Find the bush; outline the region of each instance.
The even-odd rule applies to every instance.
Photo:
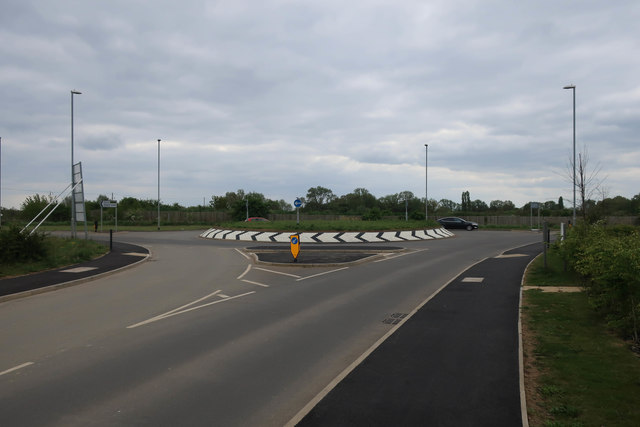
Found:
[[[382,219],[382,213],[380,209],[376,207],[371,209],[366,213],[362,216],[362,220],[367,221],[377,221]]]
[[[0,262],[10,264],[18,262],[33,261],[37,261],[45,258],[47,253],[44,234],[38,233],[29,234],[21,233],[18,227],[13,226],[6,230],[0,231]]]
[[[607,319],[609,325],[636,343],[640,343],[640,233],[634,229],[608,229],[601,222],[594,225],[583,225],[572,229],[565,240],[559,244],[563,258],[571,268],[582,276],[592,305]]]

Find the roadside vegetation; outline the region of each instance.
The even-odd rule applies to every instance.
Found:
[[[410,191],[404,191],[380,197],[375,196],[365,188],[356,188],[349,194],[337,195],[327,188],[319,186],[308,189],[306,195],[298,197],[302,203],[300,210],[301,222],[308,220],[340,220],[351,219],[360,221],[401,220],[425,221],[425,198],[417,196]],[[202,198],[202,204],[186,207],[176,203],[160,203],[161,228],[171,227],[198,226],[206,227],[224,222],[242,221],[247,217],[265,217],[277,222],[294,220],[297,212],[292,205],[293,201],[273,200],[260,193],[240,189],[220,195],[212,195],[209,200]],[[429,199],[427,205],[430,218],[452,216],[484,218],[479,225],[490,224],[486,219],[493,217],[571,217],[571,209],[566,206],[562,197],[538,203],[533,209],[531,202],[519,207],[509,200],[494,200],[487,202],[472,198],[468,191],[463,191],[459,202],[448,199]],[[114,228],[117,219],[118,229],[124,230],[128,227],[152,227],[157,225],[158,200],[123,197],[117,200],[117,208],[101,208],[102,202],[111,200],[105,195],[99,195],[96,200],[87,200],[85,204],[90,230],[96,221],[103,226],[103,230]],[[630,199],[619,196],[599,200],[585,200],[580,207],[580,216],[586,223],[610,216],[633,217],[637,224],[640,211],[640,193]],[[2,209],[3,225],[14,224],[26,224],[51,203],[55,204],[53,197],[36,194],[26,198],[19,209]],[[70,200],[66,199],[49,216],[46,225],[68,223],[70,218]],[[520,220],[505,228],[527,228]],[[487,227],[501,229],[501,225],[487,225]]]
[[[415,230],[429,228],[439,228],[440,224],[433,220],[426,221],[422,220],[387,220],[365,221],[351,220],[323,221],[315,220],[313,221],[303,221],[298,224],[296,221],[282,221],[268,222],[256,221],[246,222],[242,221],[236,222],[225,222],[216,224],[216,227],[230,229],[239,229],[292,232],[343,232],[388,231]]]
[[[638,352],[638,304],[640,293],[640,241],[637,228],[611,227],[598,223],[573,228],[564,242],[553,245],[548,252],[546,269],[541,255],[530,265],[525,278],[525,286],[579,286],[583,292],[544,293],[538,290],[526,290],[523,295],[523,337],[525,353],[525,379],[530,426],[640,426],[640,356]]]
[[[95,241],[87,240],[75,240],[55,237],[36,232],[30,235],[26,233],[21,233],[19,228],[15,227],[5,228],[0,233],[0,274],[2,278],[21,275],[60,267],[90,260],[104,254],[108,251],[108,247]]]

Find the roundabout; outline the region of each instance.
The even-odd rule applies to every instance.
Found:
[[[290,234],[299,234],[301,243],[374,243],[416,241],[449,238],[455,235],[444,228],[397,231],[347,232],[305,232],[301,233],[245,230],[234,230],[211,228],[200,234],[201,238],[209,239],[279,243],[288,243]]]

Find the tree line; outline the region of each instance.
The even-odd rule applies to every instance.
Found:
[[[303,204],[302,211],[306,214],[361,216],[365,220],[373,220],[391,216],[421,220],[425,220],[425,198],[417,196],[410,191],[405,191],[380,197],[376,197],[365,188],[357,188],[350,193],[338,196],[329,188],[317,186],[308,189],[305,196],[299,197]],[[296,213],[293,205],[283,200],[272,200],[257,192],[247,192],[240,189],[218,196],[212,195],[206,206],[201,205],[185,207],[177,203],[169,204],[161,203],[160,209],[164,212],[222,212],[236,220],[242,220],[249,216],[267,217],[271,214],[287,214]],[[441,217],[451,215],[463,216],[468,215],[530,215],[532,209],[530,203],[517,207],[511,200],[493,200],[488,203],[478,199],[472,199],[469,191],[463,191],[459,202],[447,199],[429,199],[428,206],[429,216]],[[640,216],[640,193],[630,199],[620,196],[605,198],[599,201],[587,200],[578,207],[578,213],[588,222],[593,222],[606,216]],[[125,197],[118,201],[118,220],[137,222],[158,208],[157,200]],[[53,197],[36,194],[25,199],[20,210],[3,210],[5,220],[17,219],[25,221],[31,220],[51,201]],[[547,201],[540,203],[539,207],[541,216],[572,216],[572,209],[560,196],[557,201]],[[89,221],[99,220],[101,201],[110,200],[106,195],[100,195],[95,201],[86,201],[86,209]],[[71,200],[67,199],[52,213],[48,220],[55,222],[69,221]],[[112,218],[115,213],[113,209],[104,209],[105,218]]]

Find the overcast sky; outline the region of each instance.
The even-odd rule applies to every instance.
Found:
[[[530,201],[573,200],[567,165],[572,155],[572,90],[562,90],[565,85],[576,84],[577,151],[588,150],[590,168],[599,167],[605,195],[632,197],[640,192],[640,1],[625,1],[470,1],[284,1],[134,1],[2,0],[0,20],[0,135],[2,139],[1,206],[18,208],[27,195],[60,193],[71,180],[71,89],[83,92],[74,96],[74,159],[83,163],[86,199],[94,200],[100,195],[157,199],[158,142],[161,138],[160,187],[162,202],[194,206],[239,188],[291,203],[311,187],[323,186],[342,196],[362,186],[378,197],[405,191],[425,197],[425,147],[428,143],[428,197],[460,202],[462,191],[469,191],[472,200],[511,200],[519,207]]]

